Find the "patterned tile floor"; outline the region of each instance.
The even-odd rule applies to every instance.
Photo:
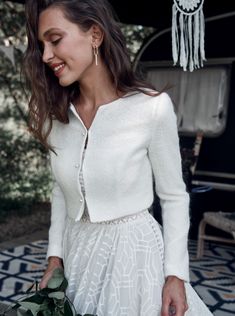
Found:
[[[191,274],[191,282],[194,288],[211,310],[215,316],[228,316],[235,315],[235,248],[229,246],[213,243],[207,243],[205,254],[201,260],[195,260],[196,250],[196,241],[190,241],[189,248],[191,260],[190,266]],[[26,245],[6,250],[0,252],[0,303],[10,304],[22,296],[22,295],[30,286],[34,281],[40,279],[45,268],[45,259],[47,244],[47,240],[40,240]]]
[[[191,283],[197,292],[210,309],[215,316],[227,316],[235,315],[235,247],[224,245],[217,243],[206,243],[205,255],[199,260],[195,260],[196,252],[196,241],[191,241],[189,245],[190,256],[191,260],[190,265],[190,269]]]

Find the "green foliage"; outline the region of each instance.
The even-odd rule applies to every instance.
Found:
[[[125,35],[127,47],[129,50],[131,61],[133,61],[135,57],[135,55],[141,46],[145,38],[147,38],[150,34],[154,32],[156,30],[152,27],[146,27],[139,25],[133,25],[121,24],[121,29],[124,35]]]
[[[26,109],[26,99],[22,88],[22,84],[20,76],[22,53],[19,49],[14,49],[15,66],[13,65],[3,52],[0,52],[0,107],[1,114],[0,115],[0,124],[6,125],[7,121],[13,118],[13,120],[21,124],[26,124],[27,120]],[[9,2],[1,2],[0,5],[0,45],[10,46],[12,45],[16,46],[20,44],[26,44],[25,21],[24,9],[22,5],[16,4]]]
[[[0,316],[7,316],[8,313],[13,310],[17,311],[17,316],[82,316],[82,315],[76,313],[73,305],[65,294],[66,289],[68,285],[67,281],[61,268],[59,268],[54,270],[52,277],[49,281],[47,287],[43,289],[39,290],[36,284],[36,290],[33,294],[31,293],[32,287],[28,290],[25,297],[17,302],[15,305],[7,310],[2,314]],[[87,314],[83,316],[87,316],[93,316],[95,315]]]
[[[7,215],[15,211],[26,214],[31,211],[31,206],[36,202],[43,202],[49,200],[50,183],[50,174],[48,164],[47,154],[42,145],[31,137],[27,131],[27,99],[22,86],[22,80],[20,75],[21,67],[22,53],[19,49],[14,49],[14,53],[15,65],[13,65],[3,52],[0,51],[0,150],[0,220],[6,219]],[[17,45],[26,43],[24,6],[18,4],[14,4],[10,2],[0,2],[0,19],[1,23],[0,32],[0,45],[11,46],[17,47]]]
[[[25,18],[24,9],[22,5],[8,1],[7,2],[1,1],[0,4],[0,22],[1,20],[0,37],[3,38],[12,38],[16,39],[21,40],[24,35],[25,37],[25,29],[21,26],[24,26],[25,22]]]
[[[28,137],[26,133],[21,135],[13,135],[13,133],[0,127],[0,154],[2,158],[0,161],[0,200],[1,210],[0,217],[5,216],[10,210],[15,209],[21,210],[25,212],[29,211],[32,204],[39,201],[46,201],[48,198],[48,194],[50,186],[50,174],[48,171],[48,165],[47,154],[40,144],[33,139]]]

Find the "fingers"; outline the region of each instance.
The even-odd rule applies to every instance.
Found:
[[[42,289],[46,287],[49,280],[52,276],[52,272],[45,272],[45,273],[41,281],[40,280],[39,288]]]
[[[162,304],[161,316],[184,316],[186,311],[188,310],[188,304],[186,303],[179,303],[179,302],[174,304],[170,301],[168,300],[164,300]]]
[[[168,306],[164,307],[163,307],[162,311],[161,316],[184,316],[187,309],[186,308],[181,306],[181,307],[179,306],[177,307],[173,305]]]
[[[171,306],[170,304],[170,300],[164,299],[162,303],[161,316],[167,316],[171,315],[169,314],[170,306]]]
[[[44,273],[43,277],[39,284],[39,288],[42,289],[46,287],[47,287],[48,282],[52,276],[54,271],[56,268],[60,268],[63,269],[63,262],[60,258],[54,257],[50,257],[49,260],[48,266],[45,272]]]
[[[163,288],[162,297],[162,309],[161,316],[184,316],[186,311],[187,311],[188,307],[186,300],[186,295],[184,281],[180,279],[175,276],[169,276],[167,278]]]
[[[184,313],[182,314],[180,310],[180,308],[178,308],[174,305],[170,304],[166,302],[165,303],[163,302],[161,313],[161,316],[180,316],[184,315]]]
[[[182,306],[176,307],[176,313],[173,315],[178,316],[184,316],[186,311],[184,306],[180,305]]]
[[[41,289],[46,288],[47,284],[47,282],[43,279],[42,279],[39,284],[39,289]]]
[[[175,314],[172,315],[179,316],[184,316],[186,311],[187,311],[188,307],[187,303],[183,303],[183,301],[180,305],[178,302],[178,304],[175,308]]]
[[[55,267],[51,268],[48,268],[45,272],[43,277],[39,284],[39,288],[42,289],[46,287],[48,283],[48,282],[52,276],[54,271],[57,268]]]
[[[169,313],[167,314],[171,315],[169,316],[176,315],[176,307],[174,305],[170,305],[169,308]]]

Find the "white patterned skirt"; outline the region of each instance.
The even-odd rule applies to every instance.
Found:
[[[64,240],[64,266],[69,285],[67,289],[67,295],[73,303],[77,312],[82,315],[89,314],[100,316],[161,316],[162,290],[164,284],[163,257],[164,248],[160,226],[147,209],[140,213],[111,221],[99,223],[91,223],[86,213],[78,223],[71,219],[67,218]],[[190,316],[206,316],[212,315],[193,289],[190,284],[186,283],[186,291],[189,308],[185,315]]]

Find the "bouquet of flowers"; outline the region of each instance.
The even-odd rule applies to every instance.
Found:
[[[0,316],[6,316],[10,311],[14,310],[17,312],[17,316],[83,316],[76,313],[75,309],[73,305],[65,293],[68,283],[65,277],[62,269],[59,268],[54,270],[52,278],[50,279],[46,288],[38,290],[38,284],[36,281],[36,291],[32,292],[33,287],[34,289],[35,283],[27,290],[25,297],[16,302],[16,304],[7,309],[4,313],[0,314]],[[85,316],[94,316],[96,315],[86,314]]]

